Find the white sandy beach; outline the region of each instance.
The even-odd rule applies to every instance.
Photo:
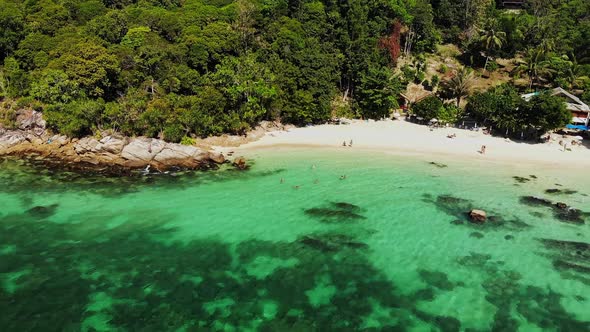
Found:
[[[222,152],[234,151],[238,153],[254,149],[288,146],[329,147],[342,148],[343,141],[353,141],[353,146],[346,149],[360,149],[380,151],[386,153],[409,154],[437,154],[449,156],[458,156],[480,160],[501,161],[513,163],[540,163],[546,166],[567,166],[575,168],[590,166],[590,146],[587,141],[585,146],[571,146],[571,135],[566,139],[560,137],[546,143],[536,144],[515,141],[487,135],[480,131],[475,131],[452,128],[439,128],[431,131],[429,127],[399,120],[373,121],[365,121],[357,120],[348,125],[322,125],[291,129],[287,131],[279,131],[269,132],[259,140],[242,145],[236,148],[216,148]],[[563,147],[558,144],[561,139],[568,142],[568,148],[572,151],[563,151]],[[479,151],[482,145],[486,145],[486,153],[482,155]],[[453,133],[457,136],[452,139],[446,136]]]

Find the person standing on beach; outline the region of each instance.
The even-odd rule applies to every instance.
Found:
[[[486,150],[486,146],[484,145],[482,145],[481,148],[480,152],[481,154],[485,154]]]

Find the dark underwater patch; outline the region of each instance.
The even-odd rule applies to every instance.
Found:
[[[433,287],[443,290],[449,291],[454,289],[455,285],[448,279],[448,275],[442,272],[438,271],[433,271],[422,269],[418,269],[418,273],[420,277],[424,282]]]
[[[531,179],[531,178],[524,177],[518,176],[513,176],[513,179],[518,183],[526,183],[532,180]]]
[[[544,206],[549,207],[553,205],[552,201],[547,199],[535,196],[523,196],[521,197],[520,198],[520,202],[525,205],[532,206]]]
[[[412,297],[416,299],[418,301],[427,301],[429,302],[435,299],[435,292],[433,288],[429,287],[428,288],[422,289],[415,292]]]
[[[333,223],[357,221],[365,219],[367,218],[360,214],[362,210],[360,207],[350,203],[344,202],[330,202],[327,206],[310,208],[304,210],[304,213],[309,216],[315,218],[324,223]]]
[[[451,316],[433,315],[428,313],[421,310],[415,309],[412,313],[417,317],[422,320],[430,323],[438,328],[442,332],[457,332],[461,331],[461,325],[460,321],[456,318]]]
[[[519,231],[531,226],[516,217],[510,218],[505,218],[491,211],[487,211],[488,215],[487,221],[483,223],[474,223],[470,222],[469,213],[470,210],[475,208],[479,209],[480,207],[476,206],[473,201],[445,194],[446,195],[440,195],[433,199],[432,196],[423,195],[423,201],[434,205],[440,210],[448,215],[457,218],[451,222],[452,225],[463,225],[468,228],[481,230],[508,229],[515,231]]]
[[[483,234],[479,232],[473,232],[468,236],[475,238],[480,239],[484,237],[484,234]]]
[[[433,162],[429,162],[429,164],[434,166],[438,168],[447,168],[448,166],[448,165],[440,163],[439,163],[432,161]]]
[[[568,189],[564,189],[564,190],[557,188],[551,188],[545,190],[545,193],[549,194],[558,195],[572,195],[577,193],[579,191]]]
[[[559,259],[557,259],[553,261],[553,265],[556,269],[561,271],[566,270],[572,270],[572,271],[584,274],[590,274],[590,266],[586,266],[579,264]]]
[[[457,260],[459,264],[478,270],[488,277],[481,283],[486,292],[485,299],[497,308],[493,322],[490,327],[490,331],[519,331],[518,321],[513,318],[512,310],[515,305],[518,313],[532,323],[546,330],[571,331],[589,330],[590,322],[581,321],[577,320],[576,316],[567,312],[561,304],[562,295],[551,290],[528,285],[522,283],[522,276],[517,271],[506,270],[500,262],[491,260],[491,255],[473,253]],[[550,241],[550,245],[556,244]],[[566,246],[572,246],[569,242]]]
[[[551,209],[555,218],[562,222],[570,223],[575,224],[585,224],[585,219],[589,214],[578,209],[571,207],[564,203],[560,202],[555,203],[551,200],[535,196],[521,196],[520,199],[521,204],[534,207],[543,207]]]
[[[0,187],[0,191],[11,193],[21,193],[30,191],[32,178],[35,180],[35,190],[39,192],[55,193],[80,192],[95,194],[105,197],[116,197],[137,192],[146,187],[154,187],[180,189],[217,182],[222,182],[274,176],[285,171],[285,169],[278,169],[258,171],[251,169],[247,171],[236,171],[228,166],[217,167],[213,170],[171,170],[163,173],[157,172],[146,174],[141,170],[133,170],[117,168],[113,171],[106,169],[96,169],[95,166],[87,169],[76,167],[71,169],[60,163],[53,163],[49,160],[32,158],[28,159],[0,158],[0,180],[4,185]]]
[[[551,260],[553,267],[560,272],[561,277],[565,279],[574,280],[578,281],[590,287],[590,243],[563,240],[549,239],[538,239],[548,251],[542,255]]]
[[[51,204],[53,205],[45,206],[35,206],[27,210],[26,213],[31,216],[37,218],[46,218],[52,216],[55,212],[58,206],[58,204]]]
[[[360,212],[361,210],[362,209],[358,206],[350,203],[344,202],[334,202],[330,203],[336,208],[342,210],[354,212]]]
[[[575,252],[579,251],[584,253],[588,253],[590,256],[590,243],[563,240],[540,238],[542,239],[537,239],[546,247],[550,249],[558,250],[568,252]]]
[[[262,322],[259,330],[285,330],[297,326],[307,331],[361,330],[365,319],[373,310],[373,303],[385,308],[411,310],[417,299],[402,295],[390,278],[373,266],[366,254],[367,246],[352,236],[339,233],[312,234],[293,242],[250,240],[233,247],[217,239],[196,239],[188,243],[171,243],[167,240],[175,229],[161,228],[160,221],[165,216],[151,215],[154,221],[138,225],[126,224],[107,230],[100,225],[60,224],[41,220],[37,223],[22,222],[36,218],[27,214],[2,217],[0,221],[0,243],[18,248],[15,252],[2,255],[1,273],[27,271],[16,282],[16,289],[12,294],[0,286],[0,326],[9,331],[46,330],[48,326],[60,330],[81,330],[84,320],[95,314],[102,315],[107,319],[110,329],[134,331],[168,331],[183,328],[190,330],[215,330],[218,324],[243,329],[255,322]],[[295,266],[276,267],[262,280],[248,274],[245,267],[261,256],[296,260]],[[328,305],[312,306],[306,292],[318,286],[318,276],[324,276],[336,290]],[[397,324],[383,323],[390,330],[402,330],[413,325],[409,319],[391,316],[383,319],[390,321],[397,319]],[[90,300],[97,294],[104,294],[112,300],[110,306],[89,309]],[[264,301],[274,302],[276,315],[265,319]],[[221,307],[210,306],[224,299],[232,299]]]

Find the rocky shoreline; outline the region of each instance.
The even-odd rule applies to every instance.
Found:
[[[173,167],[187,169],[209,168],[214,165],[224,163],[225,159],[224,154],[212,152],[192,146],[169,143],[156,139],[142,137],[132,138],[116,135],[109,135],[99,139],[94,137],[85,137],[81,139],[71,139],[62,135],[52,135],[46,132],[38,135],[28,130],[0,130],[0,156],[7,156],[26,157],[32,155],[63,162],[71,166],[80,165],[80,168],[87,168],[92,166],[101,167],[107,166],[131,169],[144,168],[149,166],[161,171],[167,170]]]
[[[18,114],[16,121],[16,129],[7,129],[0,126],[0,157],[11,156],[22,158],[36,157],[62,163],[66,167],[72,169],[125,169],[129,170],[149,167],[161,172],[172,168],[187,169],[208,169],[227,161],[222,153],[214,152],[199,147],[170,143],[157,139],[142,137],[127,137],[114,133],[106,133],[101,137],[69,138],[63,135],[56,135],[49,132],[45,127],[45,123],[40,113],[30,110]]]
[[[47,130],[41,113],[31,110],[19,111],[16,120],[16,128],[10,129],[5,128],[0,125],[0,158],[10,156],[18,158],[41,158],[54,166],[59,165],[65,169],[87,171],[101,171],[106,170],[110,173],[124,173],[129,170],[149,168],[153,171],[164,171],[172,169],[210,169],[229,161],[223,153],[214,151],[213,147],[236,147],[242,144],[256,140],[264,136],[269,131],[286,130],[290,128],[277,123],[264,121],[256,128],[242,136],[230,135],[225,135],[196,140],[196,144],[190,146],[173,143],[169,143],[159,139],[143,137],[128,137],[115,133],[105,131],[99,137],[91,136],[78,139],[54,134]],[[234,165],[241,170],[246,168],[245,160],[241,157],[234,159]]]

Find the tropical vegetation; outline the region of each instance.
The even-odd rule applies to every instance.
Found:
[[[523,90],[542,90],[557,85],[576,90],[586,100],[590,99],[590,2],[583,0],[530,0],[522,11],[504,11],[492,0],[274,0],[0,0],[0,93],[3,123],[8,124],[16,108],[31,108],[42,111],[51,129],[73,136],[80,136],[107,129],[130,135],[144,135],[179,142],[192,142],[191,138],[226,133],[243,133],[262,120],[278,120],[299,125],[321,123],[338,114],[367,118],[383,118],[398,106],[398,97],[409,82],[417,82],[437,91],[445,103],[454,103],[453,114],[459,114],[461,102],[472,93],[473,70],[460,68],[454,74],[428,79],[424,73],[427,57],[442,43],[453,43],[460,47],[463,66],[492,72],[497,57],[514,58],[513,79],[525,78],[529,84]],[[478,94],[468,100],[474,110],[484,97]],[[545,129],[551,127],[539,122],[534,127]],[[408,59],[400,69],[400,58]],[[520,127],[506,123],[502,127]]]

